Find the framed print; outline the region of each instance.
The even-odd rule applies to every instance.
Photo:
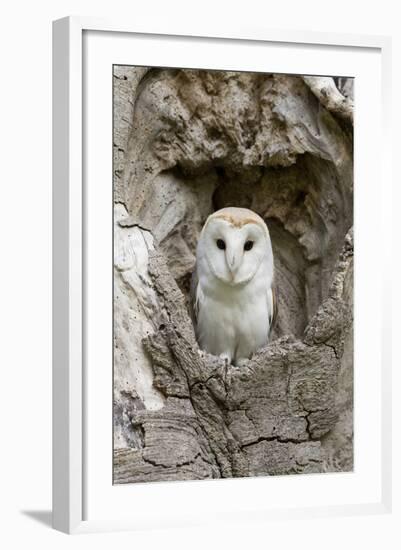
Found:
[[[189,524],[216,521],[263,521],[276,517],[383,512],[390,507],[390,362],[387,352],[385,265],[388,260],[385,242],[389,188],[387,148],[390,39],[267,31],[223,32],[169,29],[162,33],[115,23],[82,18],[69,18],[54,22],[54,236],[53,481],[54,527],[69,532]]]

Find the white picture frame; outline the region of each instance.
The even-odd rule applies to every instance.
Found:
[[[178,39],[186,44],[196,42],[205,46],[209,43],[232,45],[287,45],[293,48],[328,48],[340,48],[345,55],[354,55],[358,50],[374,51],[380,66],[380,114],[377,121],[382,133],[378,173],[382,196],[390,197],[389,127],[390,123],[390,68],[391,42],[388,37],[341,35],[322,33],[257,29],[246,30],[181,28],[147,29],[134,24],[78,17],[69,17],[54,22],[53,34],[53,528],[69,533],[122,529],[134,529],[162,525],[190,525],[214,520],[209,513],[202,517],[196,512],[184,516],[173,503],[170,516],[162,518],[153,504],[147,507],[146,498],[163,500],[177,486],[169,483],[144,485],[121,489],[127,499],[128,490],[140,492],[142,510],[131,517],[106,516],[104,511],[93,517],[87,517],[88,496],[87,492],[88,475],[93,476],[88,486],[93,487],[94,482],[111,484],[111,477],[104,479],[104,470],[89,467],[85,460],[91,424],[87,415],[87,385],[94,381],[86,377],[88,340],[85,301],[89,284],[84,271],[88,265],[88,224],[95,223],[93,216],[85,217],[87,191],[85,187],[87,149],[83,138],[85,110],[89,106],[85,103],[83,58],[86,54],[84,33],[100,34],[110,42],[131,37],[146,37],[147,41],[157,41],[163,36]],[[310,517],[314,515],[342,515],[389,512],[391,508],[391,374],[389,314],[390,300],[386,275],[390,252],[384,247],[381,251],[384,268],[380,275],[380,310],[382,314],[379,335],[380,361],[375,361],[378,355],[372,354],[372,374],[376,381],[371,390],[377,393],[379,452],[376,467],[380,479],[376,490],[377,498],[364,497],[361,501],[354,497],[319,506],[294,502],[295,506],[266,509],[257,501],[249,514],[234,505],[217,519],[221,521],[251,520],[262,521],[275,517]],[[183,496],[213,500],[215,487],[208,483],[186,482],[179,486]],[[238,490],[255,490],[255,480],[235,480],[236,486],[226,482],[218,488],[231,501]],[[156,47],[149,57],[159,65],[166,65],[163,53]],[[381,222],[379,236],[387,231],[386,207],[384,203],[380,210]],[[132,65],[141,64],[135,57],[130,60]],[[96,498],[107,499],[106,493],[99,493]],[[275,478],[274,484],[284,483],[283,478]],[[356,125],[364,122],[356,116]],[[364,167],[360,164],[360,176]]]

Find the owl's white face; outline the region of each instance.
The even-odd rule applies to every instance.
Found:
[[[263,262],[273,270],[273,257],[269,234],[267,228],[262,219],[252,213],[255,218],[248,218],[236,219],[223,213],[219,216],[212,216],[206,223],[201,235],[199,252],[202,259],[206,261],[211,272],[218,280],[231,286],[243,285],[249,282],[254,276]]]

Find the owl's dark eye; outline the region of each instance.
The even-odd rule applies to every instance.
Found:
[[[219,238],[216,242],[217,247],[222,250],[224,250],[226,248],[226,244],[225,244],[224,240],[220,239]]]
[[[253,246],[254,242],[249,240],[248,242],[247,240],[244,246],[244,250],[247,251],[251,250]]]

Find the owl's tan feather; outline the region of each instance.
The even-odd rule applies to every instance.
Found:
[[[270,290],[271,294],[272,301],[271,314],[269,318],[270,330],[270,334],[272,331],[275,327],[277,323],[278,311],[278,292],[277,287],[273,281],[273,284]]]
[[[213,219],[222,219],[228,222],[234,227],[240,228],[247,224],[253,223],[261,226],[266,231],[266,226],[264,221],[259,215],[252,211],[248,209],[244,208],[230,207],[226,207],[221,209],[214,213],[210,215],[206,222],[205,226]]]

